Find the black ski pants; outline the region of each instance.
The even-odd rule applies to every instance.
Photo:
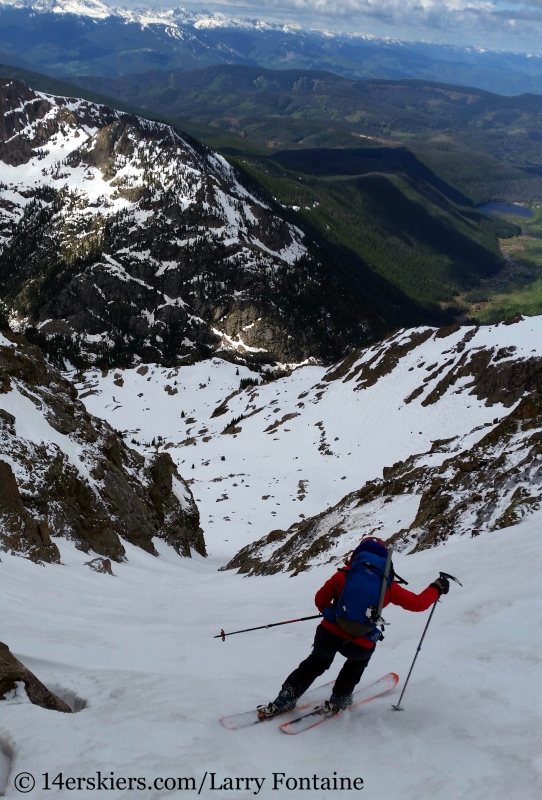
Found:
[[[374,648],[365,648],[343,638],[319,624],[316,632],[312,653],[286,678],[285,685],[290,685],[298,698],[305,692],[317,677],[323,674],[331,665],[337,652],[346,657],[346,661],[339,673],[333,689],[335,695],[342,697],[350,695],[359,681],[374,651]]]

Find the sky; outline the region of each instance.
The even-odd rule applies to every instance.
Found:
[[[100,4],[130,8],[175,8],[180,6],[191,11],[221,12],[231,16],[256,18],[300,25],[304,29],[324,29],[349,33],[363,33],[390,38],[469,46],[542,55],[542,0],[212,0],[208,2],[184,0],[94,0]],[[0,0],[0,4],[30,4],[48,7],[56,1],[62,6],[77,6],[78,0]]]
[[[515,51],[542,53],[542,0],[286,0],[240,0],[236,2],[218,0],[213,3],[180,3],[190,9],[208,8],[213,11],[259,16],[287,21],[296,21],[306,28],[323,28],[353,32],[365,32],[380,36],[482,46]],[[166,0],[157,0],[164,6],[169,5]]]

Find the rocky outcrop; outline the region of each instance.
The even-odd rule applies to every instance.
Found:
[[[176,466],[168,453],[160,453],[153,460],[148,470],[149,480],[149,493],[157,517],[162,526],[161,538],[174,547],[183,555],[190,556],[190,546],[202,555],[206,555],[204,538],[199,525],[199,513],[188,485],[180,478]],[[184,544],[179,548],[179,542]]]
[[[324,381],[332,381],[342,378],[347,382],[355,378],[357,384],[356,389],[368,388],[376,384],[380,378],[392,372],[397,366],[400,360],[416,348],[422,345],[433,335],[438,336],[439,332],[434,333],[433,329],[427,329],[422,331],[414,331],[407,340],[397,341],[385,341],[369,360],[356,364],[360,357],[362,351],[356,351],[348,355],[339,365],[324,376]]]
[[[477,535],[483,530],[492,530],[514,525],[527,515],[542,508],[542,391],[536,391],[524,397],[516,408],[474,446],[444,461],[438,469],[426,471],[423,482],[418,480],[414,484],[412,472],[397,476],[395,489],[423,491],[415,520],[407,531],[400,531],[393,539],[400,549],[414,545],[413,552],[441,543],[454,533]]]
[[[510,407],[526,393],[542,388],[542,371],[539,357],[516,357],[516,346],[502,347],[480,346],[472,349],[468,346],[480,329],[475,326],[466,326],[462,329],[456,325],[435,330],[428,328],[411,332],[402,330],[390,338],[368,350],[355,350],[327,372],[323,380],[329,382],[340,380],[344,383],[353,382],[355,391],[360,391],[374,386],[380,379],[396,370],[401,361],[419,348],[422,355],[424,343],[431,339],[435,341],[446,338],[463,331],[460,337],[454,336],[455,343],[439,354],[436,362],[425,367],[426,373],[419,385],[404,399],[407,404],[423,395],[421,402],[422,407],[432,405],[459,383],[461,392],[466,391],[491,405],[498,403]],[[519,315],[502,324],[514,324],[524,319]],[[424,367],[425,361],[416,366]]]
[[[0,399],[0,546],[5,550],[27,556],[36,561],[59,562],[59,552],[51,537],[64,536],[74,541],[79,549],[118,562],[125,557],[124,540],[155,554],[153,537],[163,538],[183,556],[190,556],[191,548],[205,556],[205,542],[199,523],[199,513],[189,488],[178,472],[169,454],[163,452],[148,460],[125,445],[121,436],[106,423],[89,415],[77,399],[75,387],[47,364],[39,348],[26,342],[22,337],[12,336],[12,345],[0,346],[0,381],[4,388]]]
[[[247,574],[272,574],[283,570],[295,574],[315,564],[340,562],[360,537],[374,529],[409,552],[437,545],[453,534],[470,535],[517,523],[525,515],[539,512],[542,504],[541,412],[542,384],[542,317],[522,318],[520,314],[503,325],[404,330],[364,350],[354,351],[327,372],[320,381],[299,395],[295,407],[302,415],[321,402],[344,415],[367,414],[377,433],[388,424],[379,407],[390,408],[392,430],[412,435],[430,430],[438,435],[441,419],[449,437],[433,439],[430,450],[406,457],[407,450],[400,450],[403,460],[383,468],[381,479],[372,480],[319,514],[295,523],[287,530],[276,530],[244,548],[225,566]],[[324,455],[330,453],[324,434],[324,420],[314,423],[322,432],[318,450]],[[244,409],[232,399],[228,408],[239,418]],[[350,391],[359,397],[357,408],[344,402]]]
[[[53,136],[63,133],[66,127],[74,128],[77,124],[94,127],[98,120],[97,106],[89,103],[79,108],[76,117],[69,98],[59,98],[56,113],[52,113],[51,103],[44,94],[34,91],[14,78],[3,78],[0,82],[0,160],[12,166],[19,166],[27,163],[37,154],[43,158],[43,149]],[[111,121],[116,118],[116,112],[101,105],[99,117],[103,123],[104,119]]]
[[[515,347],[499,349],[490,348],[469,354],[466,350],[455,363],[452,358],[447,366],[454,364],[443,375],[435,387],[422,402],[422,407],[433,404],[463,377],[471,380],[462,387],[471,389],[471,393],[479,399],[486,399],[489,404],[501,403],[509,408],[518,401],[524,393],[533,391],[542,387],[542,372],[539,358],[531,358],[518,361],[511,359]]]
[[[0,702],[16,697],[23,686],[29,701],[45,709],[67,713],[71,713],[70,707],[63,701],[45,687],[32,672],[25,667],[10,651],[7,645],[0,641]]]
[[[60,556],[57,546],[51,541],[49,528],[46,522],[34,520],[23,506],[16,481],[11,466],[4,461],[0,460],[0,524],[2,532],[2,545],[6,550],[26,553],[30,559],[35,561],[60,562]],[[0,411],[0,424],[5,424],[6,412]],[[9,414],[8,421],[12,426],[16,419]]]
[[[341,563],[351,549],[352,537],[379,527],[374,522],[383,507],[404,496],[418,498],[418,510],[412,523],[387,538],[398,549],[414,552],[438,545],[453,535],[475,536],[484,531],[490,531],[516,524],[527,515],[540,511],[542,507],[542,389],[525,396],[511,412],[471,447],[462,450],[460,440],[435,440],[430,453],[413,456],[384,470],[382,479],[371,481],[360,489],[347,495],[337,504],[318,515],[294,524],[286,531],[275,531],[241,550],[223,569],[236,569],[242,574],[267,575],[286,570],[295,575],[321,562]],[[435,456],[442,462],[434,467]],[[539,362],[539,377],[542,370]]]

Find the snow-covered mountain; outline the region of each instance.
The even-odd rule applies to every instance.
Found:
[[[169,36],[182,36],[181,32],[185,28],[192,27],[197,30],[228,29],[263,32],[268,31],[306,35],[309,31],[304,31],[298,22],[278,22],[268,18],[242,16],[210,11],[206,9],[192,10],[181,7],[167,8],[152,6],[141,6],[134,8],[105,3],[100,0],[0,0],[0,5],[20,9],[26,9],[39,14],[71,15],[98,20],[117,18],[127,23],[138,23],[142,28],[154,25],[167,27]],[[414,42],[393,37],[380,37],[364,32],[341,32],[324,29],[310,29],[311,33],[316,34],[326,39],[364,40],[368,42],[405,46]],[[484,53],[489,51],[487,47],[446,45],[446,49],[469,53]]]
[[[295,575],[320,563],[341,565],[349,552],[355,548],[362,531],[377,531],[391,541],[397,551],[417,552],[444,543],[454,535],[471,537],[516,525],[527,516],[539,514],[542,504],[542,363],[539,356],[527,366],[537,370],[525,382],[537,388],[525,396],[514,410],[499,420],[485,423],[466,436],[457,436],[434,440],[429,452],[413,456],[383,469],[383,478],[370,481],[359,490],[349,494],[333,507],[310,519],[295,523],[286,531],[275,531],[241,550],[227,566],[251,574],[271,574],[282,569]],[[507,375],[490,376],[506,383]],[[472,434],[486,433],[479,438]],[[397,531],[388,536],[390,528]]]
[[[326,356],[365,336],[367,325],[351,303],[350,318],[337,312],[337,287],[309,250],[302,231],[279,215],[254,189],[249,190],[225,159],[168,127],[82,100],[49,96],[31,90],[14,80],[5,78],[0,84],[0,276],[3,298],[13,308],[13,324],[18,330],[34,325],[42,338],[53,339],[74,360],[82,355],[103,364],[128,363],[135,357],[174,363],[222,349],[267,360],[298,362],[312,356]]]
[[[179,6],[169,9],[154,7],[142,7],[131,9],[121,6],[105,4],[99,0],[0,0],[0,4],[19,9],[29,9],[38,13],[73,15],[95,19],[119,18],[127,23],[134,22],[144,27],[151,25],[167,26],[169,35],[178,36],[181,29],[188,26],[198,29],[228,28],[260,31],[275,30],[287,33],[291,31],[299,32],[300,27],[297,23],[283,24],[255,18],[232,16],[218,12],[200,11],[192,11]]]
[[[35,780],[33,796],[94,797],[100,783],[113,800],[189,793],[240,800],[257,795],[264,800],[307,797],[300,781],[360,777],[370,800],[539,799],[541,787],[542,716],[536,698],[541,661],[542,317],[512,319],[508,324],[401,330],[378,344],[353,351],[330,368],[313,363],[280,373],[264,362],[271,357],[297,361],[331,341],[340,350],[362,333],[339,318],[337,298],[296,224],[217,156],[171,128],[76,99],[49,97],[7,80],[0,96],[0,275],[16,326],[32,322],[50,357],[12,331],[0,335],[0,552],[2,637],[23,664],[76,713],[66,714],[33,705],[23,685],[0,695],[0,796],[13,800]],[[218,719],[271,700],[292,668],[309,654],[316,619],[220,640],[217,634],[314,614],[313,595],[362,536],[372,530],[395,544],[394,569],[419,593],[444,570],[461,579],[439,603],[405,695],[403,714],[392,713],[428,616],[387,607],[387,631],[361,681],[367,685],[391,670],[402,676],[397,692],[298,737],[283,737],[274,722],[233,733],[220,726]],[[50,362],[61,351],[75,367],[60,373]],[[258,372],[234,360],[240,354],[260,360]],[[334,679],[343,660],[338,658],[319,683]],[[71,16],[75,3],[56,6],[58,18]],[[99,24],[103,6],[95,2],[89,24]],[[346,792],[319,790],[312,794],[332,800]],[[5,327],[6,310],[0,301],[0,326]]]
[[[526,479],[525,470],[513,461],[540,432],[540,421],[521,395],[540,378],[541,318],[483,329],[403,331],[379,348],[357,355],[333,371],[308,366],[265,386],[245,388],[228,398],[248,370],[217,360],[169,371],[156,367],[89,375],[81,399],[120,426],[137,424],[141,436],[157,435],[147,453],[166,450],[195,478],[191,487],[204,514],[211,556],[182,559],[161,537],[152,539],[159,558],[125,540],[126,560],[113,564],[113,575],[88,569],[92,556],[65,537],[53,537],[62,563],[42,565],[2,552],[2,636],[20,661],[77,713],[63,714],[32,705],[22,687],[1,702],[0,789],[8,800],[19,797],[15,777],[26,771],[35,776],[37,795],[46,794],[45,775],[61,799],[74,795],[66,778],[81,779],[83,797],[89,781],[107,777],[107,794],[115,800],[135,799],[145,785],[149,797],[165,797],[174,787],[211,797],[226,796],[225,781],[250,776],[261,780],[260,798],[281,797],[274,779],[290,780],[287,797],[305,796],[294,782],[305,776],[360,778],[374,800],[427,798],[437,790],[440,800],[538,798],[542,720],[535,696],[540,664],[540,509],[532,503],[525,518],[493,531],[481,525],[478,536],[451,536],[442,546],[393,556],[395,569],[419,593],[443,570],[462,580],[438,605],[403,701],[403,714],[392,712],[428,617],[389,606],[386,632],[361,681],[365,685],[394,670],[402,680],[394,694],[295,738],[283,736],[274,722],[235,732],[225,730],[217,719],[272,699],[289,671],[309,652],[316,620],[220,639],[218,633],[314,614],[313,595],[334,569],[326,552],[292,580],[285,572],[246,579],[232,571],[216,571],[247,533],[239,518],[249,514],[254,533],[268,530],[270,501],[285,520],[297,517],[301,506],[308,514],[396,460],[422,451],[422,470],[451,457],[438,445],[430,455],[431,439],[457,437],[458,454],[493,434],[497,442],[511,412],[509,452],[493,453],[501,463],[510,458],[507,480],[482,489],[507,494],[509,481]],[[380,496],[344,534],[335,529],[342,553],[372,525],[386,537],[417,516],[416,487],[404,494]],[[0,394],[1,409],[18,393],[19,402],[10,408],[19,438],[39,412],[17,384]],[[540,491],[540,474],[530,470],[530,495]],[[339,657],[319,683],[334,679],[343,660]],[[242,782],[231,798],[254,797]],[[127,778],[139,779],[138,789],[127,790]],[[175,444],[189,427],[192,441]],[[244,411],[245,419],[232,424],[231,415]],[[322,797],[336,798],[338,791],[320,791]],[[214,527],[206,516],[215,509]],[[405,402],[422,385],[425,391]],[[41,389],[33,399],[45,401]]]
[[[320,563],[339,563],[362,532],[377,528],[383,538],[395,541],[396,548],[414,552],[446,542],[450,536],[475,534],[507,527],[540,510],[540,392],[542,385],[542,318],[534,317],[496,326],[403,330],[378,345],[351,354],[335,367],[306,366],[273,381],[273,371],[258,372],[216,357],[187,366],[165,367],[150,363],[131,368],[70,373],[81,401],[95,418],[103,419],[110,427],[98,451],[116,464],[105,439],[118,431],[115,453],[120,445],[127,466],[137,473],[163,458],[165,472],[176,470],[187,479],[199,511],[208,549],[222,564],[246,573],[271,574],[281,570],[297,573]],[[27,413],[52,419],[77,416],[68,384],[62,383],[65,411],[55,407],[47,393],[43,411],[35,412],[31,403],[37,392],[23,375],[31,399],[23,400],[15,390],[0,394],[0,407],[8,414],[3,453],[22,453],[22,490],[26,510],[35,519],[45,519],[55,535],[64,526],[45,513],[48,475],[45,463],[31,480],[28,473],[43,428],[50,440],[66,452],[66,465],[82,460],[64,436],[53,438],[48,423],[35,423],[37,442],[17,447],[17,404],[24,404]],[[8,359],[3,366],[5,386],[11,387],[10,372],[19,375]],[[3,351],[5,358],[28,352],[21,346]],[[37,383],[60,386],[60,378],[48,376]],[[116,552],[97,549],[98,554],[116,557]],[[79,434],[86,442],[96,435]],[[47,375],[41,358],[40,374]]]

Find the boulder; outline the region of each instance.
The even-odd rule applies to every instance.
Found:
[[[68,713],[72,713],[70,707],[63,701],[47,689],[32,672],[25,667],[10,651],[8,646],[0,642],[0,701],[6,699],[6,695],[17,690],[17,684],[22,683],[31,702],[46,709]]]

